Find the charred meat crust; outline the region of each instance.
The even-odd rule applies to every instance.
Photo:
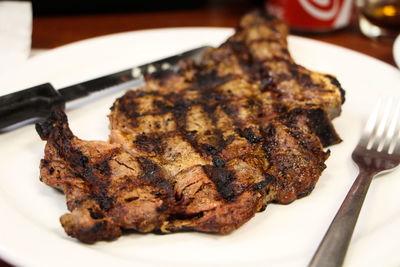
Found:
[[[39,136],[47,142],[40,168],[40,181],[65,192],[69,212],[59,219],[67,234],[87,243],[103,240],[113,240],[129,229],[141,232],[171,232],[191,230],[226,234],[239,227],[272,202],[286,204],[311,192],[325,167],[324,162],[330,155],[322,147],[341,142],[330,120],[340,114],[341,104],[344,100],[344,91],[334,76],[312,72],[298,65],[291,58],[286,44],[287,27],[275,18],[255,12],[244,16],[235,34],[219,47],[208,50],[200,63],[184,61],[179,70],[148,75],[146,87],[135,91],[129,91],[114,102],[109,116],[111,132],[109,142],[80,140],[69,129],[67,118],[63,111],[55,110],[47,121],[35,125]]]
[[[307,117],[307,127],[317,136],[324,147],[328,146],[332,144],[336,144],[342,142],[335,130],[334,127],[324,111],[318,108],[312,109],[306,109],[296,108],[280,117],[286,125],[290,125],[293,127],[297,123],[299,115],[303,115]]]

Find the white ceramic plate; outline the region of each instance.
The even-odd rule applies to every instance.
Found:
[[[393,46],[393,55],[395,62],[400,69],[400,33],[395,40]]]
[[[393,67],[367,56],[340,47],[293,36],[289,38],[289,46],[295,60],[311,69],[336,75],[346,90],[346,102],[343,107],[342,116],[333,122],[344,141],[341,144],[331,147],[331,156],[327,162],[328,167],[324,172],[312,194],[289,205],[269,205],[265,212],[260,213],[239,229],[226,236],[197,233],[179,233],[168,235],[142,234],[128,234],[113,242],[99,242],[94,245],[86,245],[66,236],[59,222],[59,217],[67,211],[63,195],[39,182],[39,162],[43,154],[44,145],[31,125],[0,135],[0,256],[15,264],[29,266],[231,266],[306,266],[357,174],[357,170],[350,157],[367,116],[379,95],[400,96],[400,72]],[[87,40],[55,49],[33,58],[20,68],[19,72],[0,77],[1,94],[49,81],[57,88],[156,59],[204,44],[217,45],[232,33],[232,29],[214,28],[176,28],[124,33]],[[360,216],[346,260],[346,266],[400,266],[400,193],[399,170],[388,175],[374,180]],[[115,98],[124,93],[117,92],[67,112],[72,130],[79,138],[107,140],[108,135],[108,122],[106,116]]]

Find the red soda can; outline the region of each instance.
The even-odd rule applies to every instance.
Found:
[[[307,32],[327,32],[345,27],[350,24],[353,6],[353,0],[266,0],[266,9],[268,13],[277,17],[287,22],[292,29],[296,31]]]

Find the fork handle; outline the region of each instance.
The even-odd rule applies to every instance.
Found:
[[[342,266],[359,214],[372,179],[375,174],[374,172],[365,171],[361,169],[358,176],[352,186],[331,224],[313,257],[309,265],[311,267],[317,267],[321,266],[332,267]]]

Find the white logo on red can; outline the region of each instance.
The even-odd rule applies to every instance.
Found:
[[[328,31],[346,26],[350,23],[353,1],[351,0],[266,0],[266,8],[269,13],[278,17],[286,21],[289,25],[295,29],[314,31]]]
[[[335,17],[335,16],[338,12],[339,8],[339,0],[333,0],[331,1],[327,0],[313,1],[303,0],[299,0],[299,2],[303,9],[305,10],[311,15],[315,18],[317,18],[321,20],[329,20]]]

